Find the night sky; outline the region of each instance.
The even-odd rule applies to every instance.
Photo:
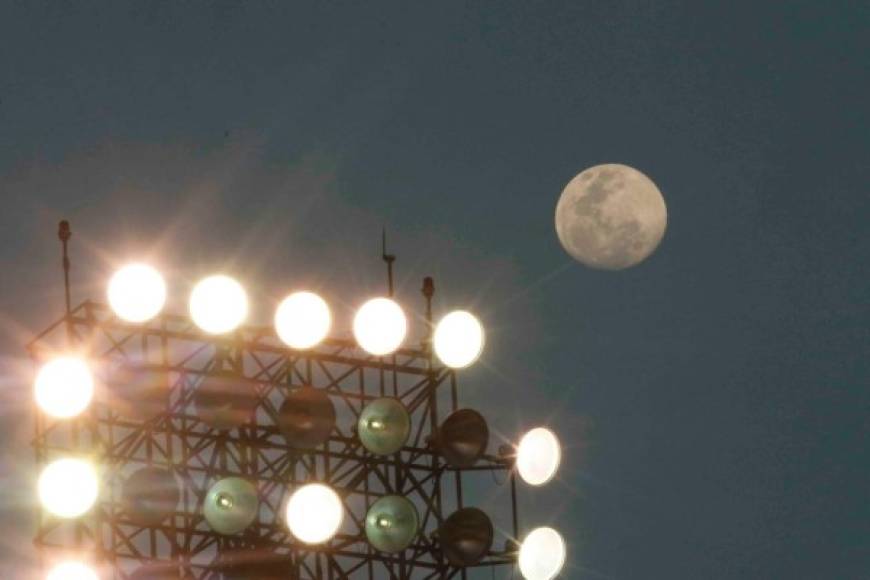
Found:
[[[31,400],[24,342],[63,313],[57,220],[72,221],[73,300],[101,299],[111,269],[132,258],[148,258],[167,272],[174,311],[181,312],[191,283],[204,273],[223,268],[245,282],[255,306],[254,321],[267,322],[275,302],[294,286],[314,287],[337,306],[337,334],[348,334],[352,309],[386,284],[379,244],[384,225],[397,260],[398,299],[420,314],[422,276],[435,276],[437,312],[466,307],[479,313],[488,330],[487,352],[479,365],[460,375],[462,403],[483,410],[494,432],[493,447],[542,422],[552,425],[566,445],[560,480],[541,489],[522,488],[522,525],[556,525],[569,541],[569,578],[658,579],[857,579],[870,577],[870,307],[870,6],[865,2],[589,2],[422,3],[182,2],[3,2],[0,6],[0,337],[3,415],[0,577],[17,579],[32,556],[33,489]],[[605,161],[635,166],[656,181],[668,204],[669,228],[657,253],[637,267],[621,272],[593,271],[569,259],[556,238],[552,217],[561,188],[580,170]]]

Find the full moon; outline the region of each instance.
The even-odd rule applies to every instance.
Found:
[[[576,260],[592,268],[611,270],[620,270],[636,265],[653,253],[663,237],[667,223],[667,210],[662,194],[652,180],[634,168],[619,164],[603,164],[586,169],[571,180],[564,189],[556,206],[555,223],[558,237],[565,250]]]

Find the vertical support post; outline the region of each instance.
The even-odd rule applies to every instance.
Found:
[[[425,298],[425,308],[426,332],[423,346],[431,358],[431,346],[434,330],[432,322],[432,300],[435,290],[434,281],[432,277],[428,276],[423,279],[422,293]]]
[[[519,532],[518,515],[517,502],[516,479],[516,472],[513,468],[510,475],[511,491],[513,534],[515,539],[519,542]]]
[[[64,280],[64,290],[67,337],[70,347],[73,341],[73,335],[72,324],[70,319],[71,311],[70,278],[69,280],[70,262],[68,252],[68,242],[72,235],[70,225],[67,220],[60,220],[58,227],[58,237],[62,245],[62,264]]]
[[[68,254],[68,242],[72,235],[70,225],[66,219],[59,222],[58,232],[58,236],[62,244],[62,264],[64,275],[65,303],[66,314],[69,315],[71,311],[70,285],[69,280],[70,262]]]
[[[386,247],[386,232],[384,227],[382,233],[382,258],[387,265],[388,281],[388,296],[393,297],[394,293],[393,272],[393,264],[397,257],[394,255],[387,254]]]

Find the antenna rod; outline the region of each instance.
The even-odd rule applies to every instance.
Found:
[[[388,279],[388,294],[391,298],[394,294],[393,275],[393,262],[397,259],[395,255],[387,254],[386,247],[386,232],[385,227],[382,230],[382,259],[387,263]]]
[[[58,236],[61,241],[63,254],[62,263],[64,274],[64,282],[65,298],[66,314],[70,316],[71,312],[70,285],[69,281],[70,261],[68,255],[68,242],[72,235],[69,222],[66,220],[59,221]]]
[[[428,349],[430,349],[434,331],[432,323],[432,299],[435,292],[434,279],[427,275],[423,280],[422,293],[425,298],[426,336],[423,341],[425,348],[431,353]]]
[[[435,290],[434,281],[432,277],[426,276],[423,280],[422,292],[425,298],[426,304],[426,318],[431,334],[432,318],[432,300]]]

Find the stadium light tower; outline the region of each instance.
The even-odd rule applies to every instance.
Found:
[[[35,541],[47,565],[38,577],[50,580],[294,579],[298,580],[466,578],[472,568],[516,570],[527,580],[551,580],[563,569],[567,550],[561,535],[548,526],[528,530],[521,541],[517,504],[517,480],[540,487],[554,478],[561,458],[560,442],[551,430],[537,427],[495,454],[489,452],[489,427],[481,412],[458,405],[457,371],[475,363],[485,347],[485,331],[477,317],[463,309],[448,313],[435,326],[432,321],[433,280],[424,279],[425,319],[421,340],[411,343],[409,317],[393,293],[393,256],[382,250],[388,269],[388,293],[365,300],[352,321],[353,338],[328,336],[334,320],[326,300],[305,289],[290,294],[276,309],[273,327],[247,324],[248,296],[242,284],[223,273],[207,277],[193,287],[187,316],[163,312],[170,287],[154,267],[136,261],[116,272],[107,285],[108,304],[87,300],[73,308],[69,292],[68,221],[58,229],[63,248],[66,314],[27,345],[38,367],[34,382],[38,492],[42,507]],[[504,510],[488,513],[470,504],[466,477],[499,471],[508,476],[511,500]]]

